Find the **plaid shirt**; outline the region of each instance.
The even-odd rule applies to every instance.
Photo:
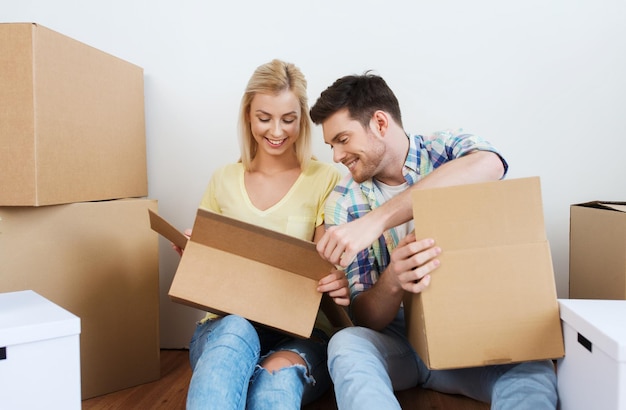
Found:
[[[441,165],[475,150],[496,152],[502,160],[506,173],[508,166],[504,159],[489,142],[475,135],[465,134],[459,131],[441,131],[428,138],[418,135],[409,136],[410,147],[403,169],[404,177],[408,185],[412,185]],[[371,179],[358,185],[348,173],[339,183],[327,199],[325,207],[325,219],[326,227],[347,223],[363,216],[384,202],[381,192]],[[389,263],[391,251],[401,239],[394,228],[383,233],[373,245],[358,253],[356,259],[344,270],[349,282],[351,298],[372,287]]]

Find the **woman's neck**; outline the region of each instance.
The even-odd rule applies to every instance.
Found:
[[[257,155],[251,162],[250,172],[257,172],[269,175],[275,175],[287,171],[291,171],[295,169],[300,169],[300,165],[295,153],[282,156],[261,155]]]

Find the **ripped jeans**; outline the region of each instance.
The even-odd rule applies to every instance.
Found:
[[[222,318],[207,321],[198,325],[190,342],[190,359],[193,372],[187,396],[187,409],[217,409],[221,410],[234,409],[299,409],[303,405],[314,401],[327,391],[331,383],[326,364],[327,355],[326,351],[328,339],[324,333],[314,328],[312,339],[298,339],[261,327],[254,327],[248,320],[236,315],[229,315]],[[261,361],[269,354],[281,350],[293,351],[303,357],[308,366],[308,370],[299,365],[282,369],[271,374],[260,366]]]

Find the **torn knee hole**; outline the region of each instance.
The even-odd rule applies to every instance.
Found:
[[[304,360],[301,356],[294,352],[285,351],[281,351],[272,354],[262,361],[261,365],[264,369],[271,373],[275,372],[282,369],[299,365],[304,367],[305,369],[307,368],[306,364]],[[307,371],[308,374],[308,368]]]

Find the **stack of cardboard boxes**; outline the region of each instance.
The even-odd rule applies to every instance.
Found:
[[[148,199],[144,105],[143,69],[37,24],[7,23],[0,26],[0,292],[32,290],[79,317],[81,321],[80,349],[82,399],[88,398],[158,379],[160,370],[158,320],[158,236],[150,229],[148,211],[157,209],[157,201]]]

